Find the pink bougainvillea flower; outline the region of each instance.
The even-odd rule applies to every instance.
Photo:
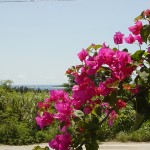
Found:
[[[87,102],[89,102],[93,96],[96,96],[97,92],[94,85],[93,81],[92,81],[87,78],[87,80],[83,80],[85,81],[81,84],[79,85],[74,85],[72,89],[72,104],[76,110],[77,109],[78,109]]]
[[[75,75],[75,79],[73,80],[77,83],[76,84],[80,85],[83,84],[87,84],[87,83],[95,85],[94,84],[92,80],[91,80],[87,74],[88,73],[83,72],[80,74]]]
[[[68,93],[63,90],[51,90],[50,93],[50,99],[51,101],[55,101],[55,102],[60,100],[65,101],[69,99]]]
[[[150,9],[148,9],[144,11],[144,15],[147,17],[149,17],[150,15]]]
[[[79,99],[75,97],[76,98],[72,98],[72,105],[73,105],[75,109],[79,110],[82,106],[84,103]]]
[[[43,127],[51,124],[53,120],[53,118],[52,114],[51,114],[48,112],[44,112],[42,116],[38,115],[35,119],[37,123],[40,127],[42,130]]]
[[[70,119],[72,115],[73,110],[72,105],[72,101],[69,99],[65,101],[57,101],[54,106],[57,111],[58,112],[54,114],[53,117],[58,120],[62,122],[65,122],[65,125],[68,126],[70,125]]]
[[[86,60],[85,63],[88,69],[87,68],[86,72],[88,75],[92,75],[96,73],[100,66],[99,65],[98,61],[90,61]]]
[[[150,47],[148,47],[148,51],[146,52],[150,53]]]
[[[105,96],[109,94],[110,94],[110,91],[111,93],[114,89],[108,86],[110,85],[115,81],[111,78],[109,78],[104,82],[100,82],[98,88],[98,93],[103,96]]]
[[[89,114],[91,113],[92,109],[92,107],[88,105],[89,106],[85,106],[83,110],[84,113],[88,115]]]
[[[77,54],[80,60],[81,61],[85,60],[88,55],[88,52],[87,51],[83,49],[82,51]]]
[[[125,38],[124,38],[126,43],[131,44],[133,44],[135,42],[135,38],[131,35],[133,34],[129,34],[129,36]]]
[[[82,86],[82,85],[77,88],[79,89],[74,90],[76,88],[73,88],[73,94],[72,97],[77,100],[79,99],[82,103],[82,104],[86,103],[87,100],[89,100],[94,96],[95,96],[96,93],[94,88],[90,86],[86,85],[88,86]]]
[[[116,32],[116,33],[113,38],[114,38],[114,43],[117,44],[122,44],[123,42],[123,36],[125,35],[120,32]]]
[[[126,107],[126,103],[119,99],[116,104],[116,106],[118,109],[122,109],[122,108]]]
[[[50,107],[50,104],[45,102],[38,102],[37,104],[38,108],[42,109],[46,109]]]
[[[86,67],[85,72],[89,75],[94,75],[104,62],[103,58],[105,58],[101,56],[101,57],[97,55],[92,57],[91,56],[86,60],[85,61],[85,69]]]
[[[136,94],[139,93],[140,88],[138,84],[135,88],[131,88],[129,89],[132,94]]]
[[[53,149],[58,150],[69,150],[71,145],[71,141],[72,139],[69,133],[65,132],[67,133],[55,135],[57,136],[52,140],[49,142],[49,146]]]
[[[140,45],[142,45],[144,41],[143,40],[141,36],[142,35],[136,35],[134,36],[135,40],[137,40]]]
[[[58,112],[58,113],[68,116],[70,116],[72,111],[71,103],[67,102],[57,102],[55,105],[55,107]],[[70,102],[71,102],[71,101],[70,100]]]
[[[137,21],[135,25],[128,28],[130,32],[131,31],[134,35],[139,35],[142,28],[142,22],[141,21]]]
[[[99,60],[98,60],[100,63],[101,65],[101,63],[109,65],[112,63],[112,59],[115,52],[113,52],[115,51],[109,48],[101,48],[100,50],[99,48],[98,56]]]
[[[52,116],[59,121],[64,123],[64,127],[67,128],[69,125],[70,127],[70,117],[72,116],[68,116],[66,115],[61,113],[57,113]]]
[[[115,110],[112,110],[108,118],[108,122],[109,126],[113,126],[114,122],[114,121],[117,117],[117,114]],[[102,111],[107,115],[110,110],[111,109],[112,109],[111,105],[110,107],[109,104],[105,102],[106,103],[102,103],[101,105],[102,109]]]
[[[105,96],[111,92],[113,90],[109,88],[108,88],[106,84],[102,82],[99,83],[98,91],[101,95]]]
[[[114,122],[117,117],[117,113],[113,110],[110,114],[109,119],[108,117],[108,122],[109,126],[113,126]]]
[[[122,51],[117,50],[114,55],[112,65],[111,63],[110,68],[112,71],[112,75],[113,79],[114,77],[120,80],[122,80],[126,77],[127,77],[132,73],[134,69],[133,66],[131,68],[129,65],[131,62],[131,58],[129,54],[129,53]]]
[[[115,60],[114,64],[116,65],[115,63],[117,60],[117,63],[120,63],[123,67],[127,64],[131,63],[131,58],[128,52],[122,51],[117,50],[115,53],[115,57],[114,62]]]

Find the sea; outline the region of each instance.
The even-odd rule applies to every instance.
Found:
[[[12,87],[17,87],[15,88],[24,87],[35,89],[46,90],[50,90],[63,89],[64,87],[60,85],[12,85]]]

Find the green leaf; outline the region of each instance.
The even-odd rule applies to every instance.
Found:
[[[102,47],[102,45],[94,45],[93,47],[96,51],[97,49]]]
[[[142,28],[140,33],[142,38],[145,43],[147,43],[148,37],[150,34],[150,25],[144,25]]]
[[[93,142],[85,144],[86,150],[98,150],[99,146],[97,142],[95,141],[93,141]]]
[[[39,112],[39,113],[42,118],[44,112],[42,111]]]
[[[91,130],[97,130],[99,128],[98,124],[92,123],[94,122],[90,122],[86,124],[85,125],[86,129]]]
[[[110,102],[111,100],[109,96],[110,95],[106,95],[103,100],[103,102]]]
[[[49,150],[49,147],[47,145],[44,150]]]
[[[80,118],[81,118],[85,115],[84,114],[81,110],[76,110],[74,113],[74,115]]]
[[[35,150],[49,150],[49,147],[47,146],[44,148],[39,147],[41,146],[36,146],[32,149]]]
[[[80,146],[75,149],[77,150],[82,150],[84,149]]]
[[[97,124],[99,124],[99,121],[97,117],[93,117],[92,119],[92,123]]]
[[[145,51],[143,50],[139,50],[137,51],[132,55],[131,56],[132,59],[138,61],[140,61]]]
[[[74,116],[73,121],[76,122],[80,121],[80,118],[76,117],[75,118]]]
[[[140,75],[145,82],[147,82],[149,77],[149,73],[148,73],[145,71],[144,71],[140,73]]]
[[[145,118],[145,116],[140,114],[137,112],[136,111],[135,121],[133,126],[131,130],[132,132],[138,129],[140,125],[141,125]]]
[[[115,47],[115,48],[112,49],[115,51],[119,50]]]
[[[97,116],[98,115],[100,118],[102,114],[101,110],[102,111],[101,107],[99,106],[95,108],[95,112]]]
[[[140,15],[135,18],[134,21],[137,22],[139,20],[144,19],[144,10]]]
[[[36,146],[31,150],[39,150],[40,148],[40,146]]]
[[[128,52],[128,49],[126,48],[125,47],[122,51]]]
[[[90,51],[91,49],[95,49],[96,50],[102,47],[102,45],[91,45],[85,50]]]
[[[134,82],[138,85],[139,84],[140,76],[139,75],[135,77],[137,78],[134,79]]]
[[[65,122],[61,122],[60,125],[61,130],[65,125],[66,123]]]

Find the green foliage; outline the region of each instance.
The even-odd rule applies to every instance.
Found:
[[[41,101],[47,97],[48,97],[48,92],[44,91],[34,91],[33,89],[28,91],[23,92],[21,91],[16,91],[16,89],[11,88],[10,84],[6,84],[6,82],[1,82],[0,89],[0,143],[18,145],[36,143],[43,142],[47,142],[48,140],[52,138],[52,133],[53,135],[56,131],[55,127],[48,129],[48,128],[41,131],[39,127],[36,124],[35,119],[37,112],[37,108],[36,108],[38,100],[39,101]]]
[[[121,131],[128,132],[130,131],[132,126],[133,126],[135,119],[135,111],[133,110],[133,106],[131,104],[127,104],[126,108],[124,108],[121,110],[120,111],[117,119],[115,120],[113,128],[113,132],[116,134],[120,132]]]
[[[57,127],[54,126],[50,128],[45,128],[42,130],[37,126],[35,122],[35,118],[37,110],[36,108],[37,102],[42,100],[48,96],[46,91],[39,91],[41,92],[34,91],[18,92],[14,89],[8,88],[4,88],[1,84],[0,89],[0,143],[17,145],[37,143],[44,142],[46,142],[53,138],[53,137],[57,132]],[[132,106],[128,103],[127,107],[121,110],[118,117],[114,123],[114,126],[110,127],[106,122],[101,125],[101,127],[94,126],[96,121],[97,122],[99,121],[93,116],[93,120],[88,120],[88,118],[85,119],[86,125],[85,127],[82,122],[79,124],[78,133],[82,132],[83,129],[84,131],[84,127],[87,128],[85,133],[86,133],[87,138],[91,133],[93,136],[93,140],[95,136],[94,129],[98,130],[97,134],[99,141],[103,141],[107,140],[114,139],[116,134],[121,131],[128,132],[129,132],[134,121],[134,111],[132,111]],[[101,107],[96,107],[92,114],[101,117]],[[78,112],[77,110],[77,116],[82,118],[83,116],[83,112]],[[93,143],[92,139],[89,139],[88,143],[86,146],[87,148],[91,146],[89,143]],[[144,140],[148,140],[149,139],[143,136],[143,139],[141,137],[141,141]],[[143,135],[148,135],[147,131],[143,131]],[[84,138],[78,136],[79,140],[78,142],[80,143],[82,138]],[[48,149],[37,147],[39,149],[48,150]],[[74,121],[79,120],[76,117]],[[82,147],[78,147],[79,150]],[[95,147],[97,147],[96,145],[95,143]]]
[[[65,91],[69,93],[70,92],[71,92],[73,85],[75,85],[74,79],[73,75],[69,74],[67,75],[68,79],[68,83],[64,83],[63,86]]]
[[[41,148],[40,146],[36,146],[32,149],[35,150],[49,150],[49,147],[46,146],[45,148]]]
[[[136,51],[132,56],[131,54],[131,57],[132,59],[138,61],[140,61],[145,51],[141,50]]]
[[[135,118],[134,115],[135,117],[135,111],[134,111],[132,106],[129,102],[129,104],[127,104],[126,108],[121,109],[116,120],[115,121],[113,126],[111,127],[109,126],[107,122],[104,122],[99,129],[98,133],[98,137],[99,141],[104,141],[113,140],[115,139],[117,134],[120,132],[130,132],[132,126],[133,126]]]
[[[14,82],[10,80],[2,80],[4,81],[0,81],[0,85],[3,86],[4,89],[10,90],[11,88],[11,84]]]
[[[148,38],[150,34],[150,25],[144,25],[141,30],[141,33],[140,33],[144,42],[147,43]]]
[[[139,130],[135,131],[131,133],[122,132],[118,133],[118,135],[116,137],[117,140],[123,142],[129,141],[142,142],[146,142],[150,141],[150,122],[148,121],[144,123]]]

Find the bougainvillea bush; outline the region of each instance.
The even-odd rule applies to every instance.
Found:
[[[88,150],[96,150],[99,148],[98,141],[98,131],[106,120],[110,126],[113,126],[114,121],[117,117],[119,110],[125,107],[127,102],[129,101],[133,102],[136,112],[136,116],[135,123],[132,130],[136,130],[141,125],[143,121],[149,117],[150,111],[150,49],[149,45],[150,39],[150,8],[140,13],[142,14],[135,19],[135,24],[128,28],[130,34],[127,36],[120,32],[116,32],[113,38],[117,48],[111,48],[104,43],[102,45],[92,44],[86,49],[82,49],[77,55],[81,62],[81,64],[71,67],[65,72],[74,79],[74,85],[71,94],[66,92],[63,90],[54,90],[50,91],[50,97],[41,102],[38,103],[39,110],[37,114],[36,121],[41,129],[47,126],[51,126],[55,124],[58,126],[58,134],[53,136],[55,137],[49,141],[49,145],[52,149],[59,150],[67,150],[71,149],[82,150],[82,145]],[[139,48],[134,54],[130,54],[127,49],[120,49],[118,45],[123,44],[138,44]],[[142,47],[143,42],[148,46],[143,51]],[[144,25],[142,19],[147,21]]]

